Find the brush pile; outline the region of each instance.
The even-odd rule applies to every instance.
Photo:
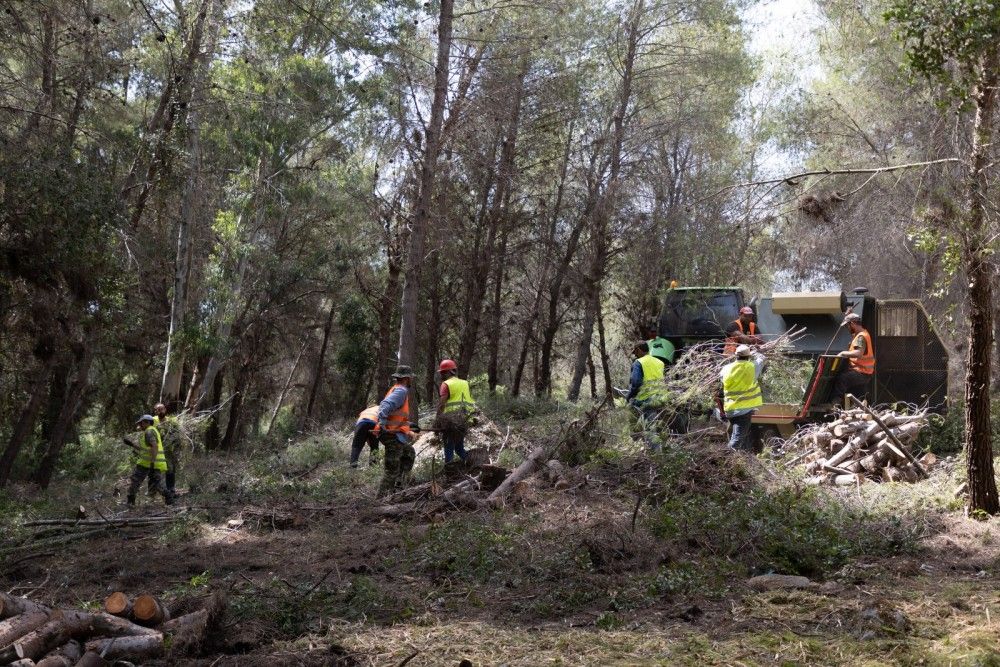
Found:
[[[198,654],[217,623],[225,607],[224,597],[216,592],[200,601],[200,608],[172,619],[168,606],[157,597],[150,595],[139,595],[133,599],[121,592],[114,592],[104,602],[104,613],[66,609],[54,609],[28,599],[0,593],[0,650],[0,664],[13,664],[25,667],[33,665],[48,667],[104,665],[119,661],[139,662],[159,658],[171,660]]]
[[[929,424],[926,413],[903,414],[890,409],[873,410],[860,407],[839,412],[834,421],[815,425],[801,431],[788,443],[802,450],[790,463],[804,466],[807,484],[846,486],[859,484],[866,481],[915,482],[927,476],[925,466],[934,463],[933,454],[926,454],[919,462],[911,451],[920,433]]]
[[[734,356],[723,354],[723,346],[716,342],[709,342],[688,347],[674,365],[667,370],[665,381],[669,397],[666,401],[666,411],[679,410],[706,413],[711,411],[720,382],[720,374],[723,367],[734,361]],[[765,401],[771,403],[800,403],[812,371],[812,363],[789,356],[794,350],[793,343],[805,334],[805,328],[793,328],[753,348],[754,352],[767,358],[767,366],[761,382],[765,392]]]

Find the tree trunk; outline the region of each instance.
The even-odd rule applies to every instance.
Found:
[[[281,408],[288,393],[291,382],[297,370],[303,354],[308,344],[304,342],[297,355],[276,402],[275,406],[271,414],[265,434],[269,436],[272,430]]]
[[[606,188],[599,203],[594,210],[594,231],[592,236],[595,245],[591,267],[585,282],[588,304],[583,323],[583,330],[578,348],[573,378],[568,393],[570,401],[578,398],[587,356],[590,352],[594,324],[601,307],[601,297],[603,278],[608,269],[610,237],[609,224],[615,213],[620,182],[625,123],[631,98],[634,69],[639,39],[639,25],[644,9],[644,0],[635,0],[628,25],[627,48],[622,75],[621,88],[617,107],[612,121],[613,129],[609,176]]]
[[[998,58],[995,51],[984,61],[980,84],[973,96],[976,105],[969,176],[967,181],[969,216],[963,247],[964,259],[969,288],[969,335],[966,378],[966,422],[965,445],[969,491],[969,509],[993,515],[1000,512],[993,462],[991,431],[990,379],[993,326],[992,268],[990,264],[992,253],[988,246],[986,224],[988,200],[988,177],[989,148],[992,142],[998,79]]]
[[[198,111],[210,62],[214,55],[220,24],[219,20],[212,20],[209,24],[206,50],[196,52],[196,58],[188,85],[181,90],[181,98],[190,97],[185,117],[187,132],[187,147],[188,167],[181,199],[180,214],[177,226],[174,271],[169,325],[160,400],[172,410],[176,410],[180,395],[184,358],[175,348],[176,338],[183,329],[186,316],[193,251],[193,230],[202,214],[201,203],[202,190],[201,173],[200,115]],[[200,49],[201,29],[206,17],[199,15],[196,31]],[[200,11],[207,12],[210,3],[221,9],[219,0],[206,0]]]
[[[599,308],[597,316],[597,322],[599,338],[599,349],[604,380],[605,395],[613,395],[613,389],[609,355],[607,349],[604,323],[603,310]]]
[[[378,355],[376,377],[376,398],[380,399],[387,392],[390,385],[390,376],[394,369],[392,333],[396,318],[396,311],[400,290],[401,260],[399,249],[400,237],[387,229],[387,274],[385,290],[379,300],[378,317]]]
[[[84,347],[81,356],[77,361],[76,376],[68,390],[57,419],[48,436],[46,452],[35,473],[34,480],[44,489],[48,488],[67,439],[67,435],[80,410],[84,394],[89,386],[89,376],[94,354],[94,345],[92,341],[86,340],[82,343]]]
[[[424,260],[426,235],[430,217],[430,209],[436,178],[437,163],[445,105],[447,98],[454,0],[441,0],[438,30],[438,45],[435,72],[435,84],[429,124],[426,129],[419,193],[412,221],[402,298],[400,331],[398,351],[399,363],[412,366],[416,355],[416,335],[421,264]]]
[[[430,317],[425,332],[426,344],[425,367],[425,390],[429,399],[433,402],[435,396],[437,395],[435,377],[437,371],[438,357],[440,353],[439,344],[441,325],[441,286],[439,280],[434,280],[429,289],[430,311]],[[431,275],[437,276],[440,262],[439,253],[433,252],[428,261]],[[443,214],[445,209],[443,205],[441,209]]]
[[[326,357],[336,311],[337,301],[331,298],[330,309],[324,327],[322,340],[316,365],[314,370],[306,407],[300,425],[303,430],[308,426],[312,418],[316,400],[325,369]]]
[[[506,275],[506,270],[508,235],[505,231],[502,237],[499,252],[499,260],[496,267],[496,274],[490,310],[490,322],[488,376],[489,391],[494,394],[499,383],[499,362],[500,342],[502,323],[502,302],[503,286]]]
[[[29,393],[29,399],[14,429],[6,447],[0,459],[0,488],[6,485],[9,480],[15,460],[33,430],[45,397],[52,364],[51,358],[43,362],[35,377],[35,381]]]
[[[213,412],[210,417],[205,436],[205,443],[206,449],[211,450],[218,449],[220,445],[220,439],[221,437],[219,424],[220,416],[218,408],[222,400],[222,396],[224,385],[225,368],[219,370],[213,379],[211,387],[212,394],[210,403],[213,407]]]

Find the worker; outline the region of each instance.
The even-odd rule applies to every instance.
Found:
[[[127,497],[128,505],[134,506],[137,492],[144,480],[148,479],[148,486],[151,492],[162,494],[167,505],[172,504],[173,498],[164,485],[161,473],[165,473],[167,469],[167,464],[163,449],[160,433],[154,425],[154,417],[147,414],[140,417],[136,423],[137,430],[141,434],[137,445],[128,444],[136,450],[135,467],[132,475]]]
[[[180,453],[180,425],[176,418],[168,415],[166,405],[158,402],[154,407],[154,425],[160,434],[167,465],[165,476],[165,487],[172,497],[176,497],[175,485]]]
[[[643,340],[636,343],[633,348],[634,361],[631,369],[629,390],[626,396],[627,402],[638,410],[641,417],[641,422],[647,434],[645,438],[650,451],[659,451],[660,443],[648,433],[658,420],[665,407],[666,388],[663,382],[664,374],[664,363],[650,354],[649,343]]]
[[[659,336],[655,327],[648,327],[646,333],[650,355],[661,361],[667,366],[672,365],[675,354],[675,346],[668,340]]]
[[[350,456],[350,468],[357,468],[359,457],[366,443],[369,447],[370,452],[369,459],[369,466],[375,465],[375,457],[379,447],[379,441],[374,429],[378,421],[378,404],[367,408],[359,414],[355,427]]]
[[[856,313],[848,313],[841,324],[848,327],[852,337],[849,349],[839,352],[837,356],[849,359],[849,367],[844,369],[836,376],[832,400],[835,405],[841,405],[846,394],[850,393],[861,400],[865,400],[870,387],[870,383],[875,371],[875,352],[870,334],[861,322],[861,316]]]
[[[727,356],[732,356],[735,352],[737,346],[741,344],[751,346],[760,345],[763,341],[760,337],[762,333],[754,320],[754,310],[748,306],[744,306],[739,311],[739,317],[728,325],[725,331],[727,338],[723,353]]]
[[[439,390],[439,398],[436,421],[440,427],[444,448],[444,463],[451,463],[456,452],[462,461],[467,461],[467,453],[464,447],[464,441],[476,407],[467,381],[459,378],[456,363],[450,359],[444,359],[438,367],[442,380]]]
[[[385,448],[384,457],[384,473],[378,492],[379,498],[403,486],[407,479],[415,461],[415,451],[412,445],[413,431],[409,422],[410,415],[409,394],[413,374],[409,366],[399,365],[392,376],[394,383],[379,405],[377,415],[377,437]]]
[[[735,350],[735,360],[722,367],[721,374],[721,390],[717,400],[721,418],[730,422],[732,429],[729,448],[739,451],[752,451],[751,430],[752,414],[763,404],[761,387],[759,381],[765,365],[765,358],[760,353],[754,353],[750,346],[741,343]]]

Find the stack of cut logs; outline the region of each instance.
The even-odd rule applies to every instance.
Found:
[[[226,603],[220,594],[209,595],[198,610],[171,619],[166,605],[152,595],[141,595],[132,600],[122,592],[114,592],[104,602],[105,612],[88,612],[66,609],[53,609],[28,599],[0,593],[0,649],[0,665],[59,667],[106,665],[118,660],[139,662],[161,657],[174,658],[198,653],[211,626],[216,623]]]
[[[870,481],[915,482],[927,476],[926,466],[933,463],[933,455],[928,454],[919,462],[910,451],[920,432],[928,423],[926,413],[903,414],[887,409],[876,411],[859,409],[842,411],[834,421],[817,425],[798,434],[795,439],[804,449],[792,462],[805,465],[806,484],[848,486]]]

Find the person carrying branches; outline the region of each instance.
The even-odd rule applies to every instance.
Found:
[[[439,366],[442,382],[439,389],[439,399],[436,418],[436,424],[441,431],[441,435],[444,445],[444,457],[445,463],[451,462],[456,452],[462,461],[467,460],[467,453],[464,447],[464,442],[469,426],[475,422],[474,412],[478,409],[471,393],[468,381],[458,377],[457,365],[452,359],[444,359]]]

